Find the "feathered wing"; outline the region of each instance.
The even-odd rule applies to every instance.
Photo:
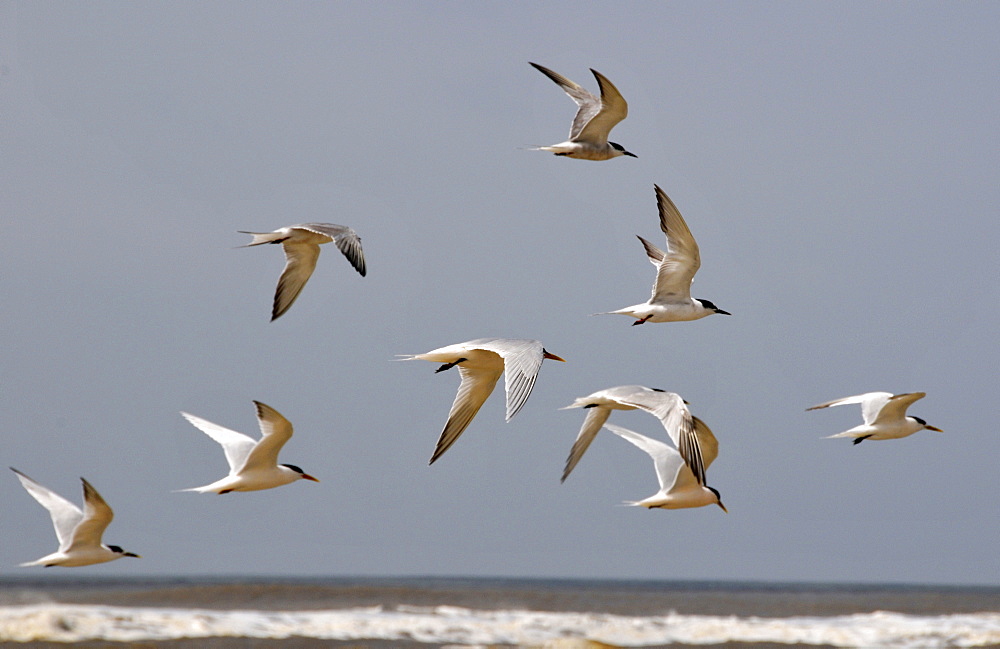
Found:
[[[704,465],[705,472],[718,456],[718,442],[711,430],[704,422],[697,417],[693,417],[695,432],[701,452]]]
[[[460,364],[457,366],[461,377],[461,383],[450,411],[448,419],[437,443],[429,464],[433,464],[458,438],[462,434],[494,389],[497,382],[501,375],[501,370],[469,369]]]
[[[294,227],[307,230],[330,237],[336,246],[344,255],[360,275],[366,276],[366,266],[360,238],[352,228],[340,225],[324,223],[309,223],[299,225]]]
[[[666,254],[666,253],[650,242],[637,234],[637,237],[643,245],[649,261],[659,269],[660,265]]]
[[[648,412],[659,419],[684,461],[689,467],[699,484],[705,485],[705,466],[702,449],[697,436],[693,417],[681,397],[673,392],[651,392],[643,394],[636,394],[626,402]]]
[[[700,267],[700,253],[698,245],[679,211],[660,186],[654,185],[657,198],[661,229],[666,236],[667,252],[658,266],[657,277],[653,287],[651,301],[668,297],[690,298],[690,287],[694,277]]]
[[[843,405],[857,404],[861,404],[863,420],[866,425],[870,425],[874,422],[882,408],[889,400],[893,395],[888,392],[871,392],[852,396],[826,402],[807,408],[808,411]]]
[[[222,446],[230,469],[230,475],[235,474],[243,464],[257,442],[245,434],[225,428],[201,418],[182,411],[181,415],[192,424]]]
[[[580,460],[596,436],[611,414],[611,410],[606,407],[596,406],[589,409],[567,459],[561,479],[564,482]]]
[[[573,121],[568,139],[572,140],[576,139],[591,120],[601,109],[601,100],[587,90],[565,77],[545,67],[535,63],[528,62],[534,67],[560,86],[566,93],[579,107],[578,111]]]
[[[258,420],[262,436],[249,452],[239,470],[247,470],[273,468],[277,465],[277,457],[281,449],[293,434],[293,428],[290,422],[274,409],[258,401],[253,401],[256,407]]]
[[[314,271],[320,252],[320,245],[309,243],[297,243],[287,239],[283,244],[286,257],[286,264],[277,284],[272,311],[272,321],[284,314],[292,305],[299,295]]]
[[[598,111],[586,120],[578,132],[577,137],[582,140],[601,142],[606,142],[610,131],[620,122],[627,117],[628,109],[627,103],[618,90],[605,76],[595,70],[590,69],[597,80],[601,91],[600,107]],[[579,114],[574,122],[574,128],[576,128]]]
[[[522,407],[530,395],[543,360],[543,344],[536,340],[488,339],[476,344],[479,348],[496,353],[504,359],[504,367],[506,402],[506,420],[509,421]]]
[[[73,538],[73,532],[84,516],[83,512],[74,504],[10,466],[15,473],[26,491],[49,512],[59,544],[59,551],[64,551],[69,548]]]
[[[905,393],[892,396],[884,403],[875,417],[874,421],[879,422],[883,421],[887,422],[903,420],[906,416],[906,411],[911,404],[927,395],[923,392],[915,392],[913,393]]]
[[[81,478],[84,494],[84,508],[82,520],[76,527],[66,550],[71,550],[75,548],[94,547],[100,546],[102,537],[104,532],[113,519],[113,512],[94,487],[86,480]]]
[[[651,456],[659,483],[661,492],[665,494],[674,489],[684,487],[695,484],[694,476],[687,467],[683,459],[678,452],[666,444],[635,432],[612,424],[604,424],[605,428],[625,439]]]

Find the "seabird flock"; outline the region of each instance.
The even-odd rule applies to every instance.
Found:
[[[606,429],[651,455],[660,488],[654,495],[627,504],[653,509],[693,508],[714,504],[726,511],[719,492],[706,483],[706,471],[718,455],[718,442],[707,424],[691,414],[686,401],[678,394],[637,384],[603,389],[575,400],[563,409],[587,408],[587,414],[566,460],[561,480],[565,482],[600,430]],[[544,359],[563,361],[535,339],[481,338],[399,358],[441,363],[436,372],[457,368],[462,381],[430,460],[431,465],[458,440],[503,376],[508,421],[526,404]],[[654,184],[660,227],[666,239],[666,251],[639,235],[647,257],[656,269],[651,296],[646,302],[605,313],[634,317],[632,325],[697,320],[714,314],[731,315],[706,299],[690,297],[691,283],[701,264],[699,247],[679,210],[659,186]],[[258,440],[182,411],[182,416],[222,446],[230,470],[227,476],[204,486],[180,490],[214,494],[269,489],[301,480],[319,481],[293,464],[277,464],[278,453],[293,434],[292,424],[272,407],[254,400],[262,437]],[[84,511],[11,466],[26,491],[49,511],[59,544],[57,551],[22,566],[85,566],[138,555],[100,541],[114,514],[95,488],[83,478]],[[565,77],[537,63],[529,64],[560,86],[578,106],[567,141],[534,149],[569,158],[598,161],[637,156],[608,138],[611,129],[628,116],[627,102],[611,81],[592,68],[600,90],[599,98]],[[349,227],[326,223],[304,223],[265,233],[248,232],[254,239],[244,247],[281,243],[287,260],[275,290],[271,321],[288,312],[314,271],[322,244],[333,242],[361,277],[367,273],[360,237]],[[922,392],[904,393],[872,392],[822,403],[806,410],[860,403],[865,423],[830,437],[852,437],[854,445],[866,440],[900,439],[923,429],[942,432],[918,417],[905,415],[908,407],[926,395]],[[673,445],[606,422],[614,410],[640,410],[658,418]]]

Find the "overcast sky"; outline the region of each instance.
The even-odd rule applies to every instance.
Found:
[[[480,3],[4,2],[0,6],[0,217],[3,226],[0,419],[3,461],[79,503],[81,475],[93,483],[117,513],[104,539],[145,557],[75,570],[77,575],[406,575],[964,583],[998,584],[1000,535],[996,241],[1000,235],[1000,5],[993,3]],[[620,506],[658,489],[649,456],[605,430],[564,485],[558,476],[585,413],[557,410],[579,396],[624,383],[678,391],[719,438],[720,456],[707,475],[729,509],[648,510]],[[568,363],[545,362],[529,402],[509,424],[499,388],[448,454],[426,466],[458,386],[457,372],[435,374],[432,363],[391,359],[489,335],[537,339]],[[693,291],[734,315],[634,327],[622,316],[589,316],[646,300],[654,275],[635,234],[661,245],[653,183],[672,197],[699,242],[703,263]],[[320,478],[268,491],[221,496],[171,492],[220,479],[227,469],[221,448],[179,416],[182,410],[257,437],[254,398],[280,410],[296,427],[280,458]],[[639,157],[587,163],[524,149],[565,140],[575,105],[527,62],[538,62],[596,91],[590,67],[612,79],[630,104],[612,137]],[[311,221],[350,225],[362,236],[369,276],[361,278],[333,246],[326,246],[310,283],[286,316],[269,323],[274,286],[285,260],[279,247],[238,248],[255,232]],[[909,411],[946,431],[859,445],[821,438],[861,423],[857,405],[805,413],[815,403],[874,390],[927,392]],[[15,566],[56,549],[49,518],[11,474],[0,480],[0,572],[31,574]],[[655,418],[627,411],[610,422],[662,438]]]

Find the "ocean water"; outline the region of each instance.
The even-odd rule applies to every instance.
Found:
[[[38,577],[0,579],[0,641],[38,647],[63,643],[106,647],[113,643],[145,647],[302,647],[325,646],[380,647],[529,647],[576,648],[669,646],[930,648],[1000,646],[1000,587],[863,586],[731,583],[424,578],[334,579],[181,579],[106,580]]]

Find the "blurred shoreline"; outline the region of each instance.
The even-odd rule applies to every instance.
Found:
[[[596,649],[619,646],[723,648],[727,649],[849,646],[922,647],[989,646],[982,642],[1000,643],[1000,587],[909,585],[877,585],[451,578],[194,578],[178,577],[127,579],[57,577],[0,577],[0,636],[0,641],[16,641],[19,647],[154,647],[166,649],[261,647],[351,647],[375,649],[414,647],[538,647],[548,649]],[[618,638],[619,644],[602,644],[585,638]],[[651,638],[680,638],[685,641],[660,642]],[[957,634],[967,644],[950,644]],[[509,643],[525,637],[524,645]]]

